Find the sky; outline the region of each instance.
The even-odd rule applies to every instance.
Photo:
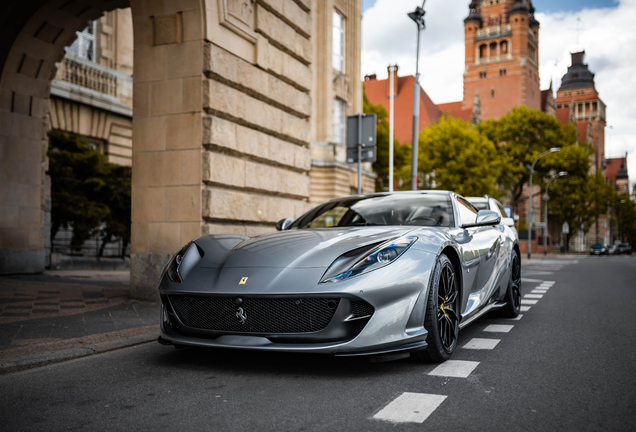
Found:
[[[571,52],[586,50],[585,61],[595,76],[596,88],[607,107],[607,120],[605,149],[606,157],[622,157],[628,150],[628,169],[632,188],[636,181],[636,0],[534,0],[535,16],[540,23],[539,54],[541,89],[547,89],[552,78],[554,88],[558,89],[561,79],[571,64]],[[421,85],[436,104],[462,100],[464,61],[464,33],[463,20],[468,14],[469,0],[427,0],[425,7],[426,30],[421,35],[420,65]],[[398,64],[398,76],[415,75],[416,27],[406,14],[422,4],[422,0],[363,0],[362,41],[362,75],[377,73],[379,80],[387,77],[386,67],[390,64]]]

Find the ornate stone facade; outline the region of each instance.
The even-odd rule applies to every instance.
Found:
[[[348,115],[361,111],[360,54],[361,1],[261,0],[190,0],[158,1],[153,0],[67,1],[50,0],[42,2],[24,2],[23,8],[7,3],[0,6],[0,161],[0,273],[35,272],[44,270],[44,218],[49,194],[47,182],[46,133],[50,127],[62,127],[107,141],[131,139],[123,115],[111,109],[126,109],[113,103],[108,116],[94,103],[89,110],[82,106],[93,90],[125,101],[117,74],[115,95],[109,94],[114,84],[102,67],[126,74],[133,72],[132,165],[133,169],[131,267],[131,293],[137,297],[156,298],[156,279],[170,255],[191,239],[203,234],[232,232],[252,235],[274,230],[275,222],[284,217],[297,217],[309,208],[312,194],[329,197],[350,193],[355,177],[338,152],[312,163],[311,142],[333,144],[332,103],[335,95],[345,101]],[[124,14],[106,15],[98,31],[105,44],[97,50],[95,66],[63,63],[64,49],[89,22],[112,10],[131,7],[129,19]],[[345,69],[338,79],[331,66],[331,15],[335,7],[347,19]],[[65,76],[70,67],[73,84],[82,87],[82,95],[56,94],[55,81],[57,70]],[[132,22],[135,47],[117,46],[126,18]],[[374,185],[367,175],[364,190],[371,191]]]

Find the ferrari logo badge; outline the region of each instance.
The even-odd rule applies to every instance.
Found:
[[[248,277],[244,277],[240,280],[239,285],[245,285],[247,280],[248,280]]]
[[[239,307],[237,313],[236,312],[236,317],[239,319],[241,324],[243,324],[246,322],[247,318],[247,316],[243,309],[244,308]]]

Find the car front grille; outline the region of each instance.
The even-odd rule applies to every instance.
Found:
[[[331,321],[341,298],[262,298],[244,297],[238,303],[236,297],[211,297],[180,295],[169,295],[169,299],[177,316],[186,326],[199,329],[228,332],[255,333],[304,333],[317,332],[325,328]]]

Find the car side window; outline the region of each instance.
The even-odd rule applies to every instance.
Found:
[[[497,200],[491,199],[490,202],[490,209],[495,211],[499,213],[502,218],[504,218],[508,217],[507,213],[503,207]]]
[[[458,209],[460,221],[460,225],[475,223],[477,215],[477,210],[468,202],[461,198],[457,198],[458,205]]]

